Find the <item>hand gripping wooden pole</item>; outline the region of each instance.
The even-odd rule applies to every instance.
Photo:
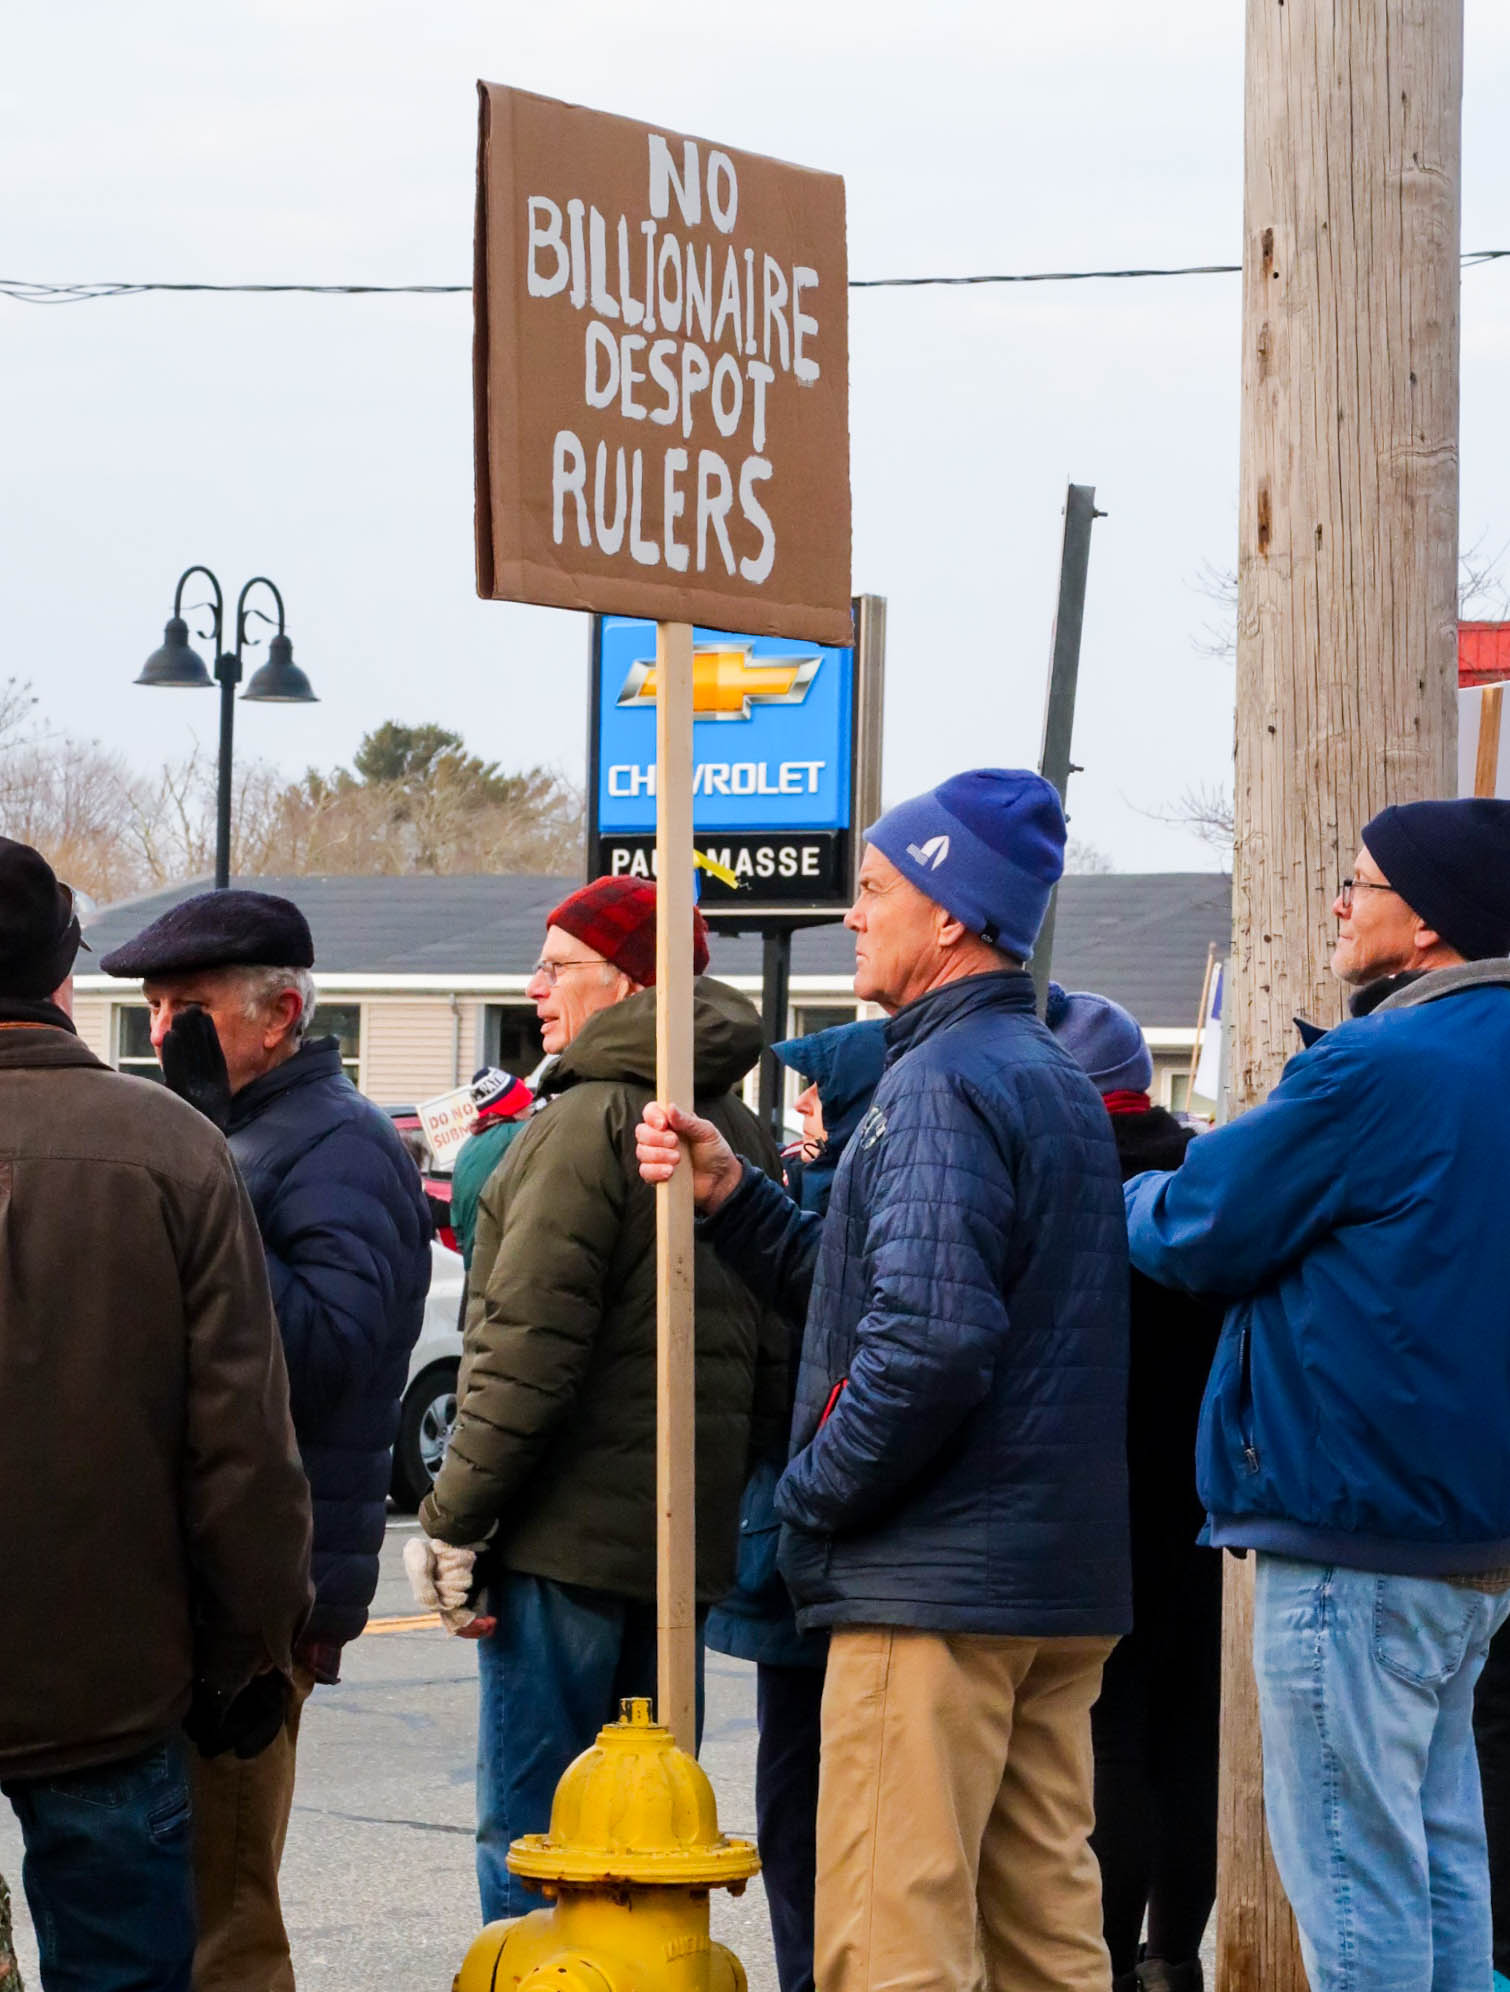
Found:
[[[690,1168],[683,1167],[657,1189],[657,1450],[658,1674],[659,1717],[682,1749],[695,1754],[695,1432],[692,1185]],[[692,817],[692,628],[678,623],[658,626],[656,671],[657,759],[656,795],[657,948],[656,1011],[658,1098],[691,1109],[694,1100],[692,998],[693,852]]]

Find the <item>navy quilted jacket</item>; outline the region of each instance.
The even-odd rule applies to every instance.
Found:
[[[343,1073],[336,1039],[318,1039],[235,1095],[226,1136],[255,1208],[286,1358],[294,1426],[313,1501],[315,1606],[305,1634],[310,1641],[344,1643],[361,1632],[376,1585],[394,1441],[410,1353],[418,1337],[430,1275],[430,1219],[417,1172],[388,1117],[357,1092]]]
[[[719,1247],[773,1303],[798,1314],[811,1281],[789,1464],[775,1500],[786,1525],[780,1561],[804,1627],[883,1623],[954,1632],[1032,1636],[1117,1635],[1130,1625],[1125,1438],[1129,1276],[1118,1161],[1109,1120],[1094,1088],[1034,1016],[1031,978],[1014,970],[952,983],[911,1003],[887,1024],[888,1065],[872,1104],[841,1161],[825,1221],[803,1212],[751,1172],[708,1227]]]

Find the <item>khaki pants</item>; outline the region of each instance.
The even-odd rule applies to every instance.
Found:
[[[1089,1844],[1093,1810],[1090,1711],[1113,1640],[1102,1638],[1029,1639],[860,1628],[832,1633],[822,1708],[815,1958],[817,1992],[1022,1992],[1109,1992],[1111,1967],[1102,1934],[1099,1870]]]
[[[193,1992],[294,1992],[295,1983],[278,1892],[278,1876],[294,1791],[296,1749],[302,1708],[315,1683],[312,1672],[296,1662],[287,1716],[283,1730],[258,1757],[242,1761],[231,1752],[213,1759],[194,1758],[193,1789],[195,1875],[199,1931],[193,1966]]]

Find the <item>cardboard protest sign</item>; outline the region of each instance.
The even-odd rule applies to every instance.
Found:
[[[471,1086],[465,1086],[419,1104],[416,1110],[436,1168],[450,1168],[457,1152],[470,1134],[475,1123],[477,1110]]]
[[[840,645],[851,642],[845,209],[842,179],[505,87],[480,83],[474,358],[478,590],[480,596],[710,625]]]

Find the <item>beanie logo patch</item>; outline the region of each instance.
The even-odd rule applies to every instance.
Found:
[[[908,844],[906,848],[909,856],[921,867],[928,870],[937,870],[949,856],[950,840],[946,833],[931,838],[921,845]]]

